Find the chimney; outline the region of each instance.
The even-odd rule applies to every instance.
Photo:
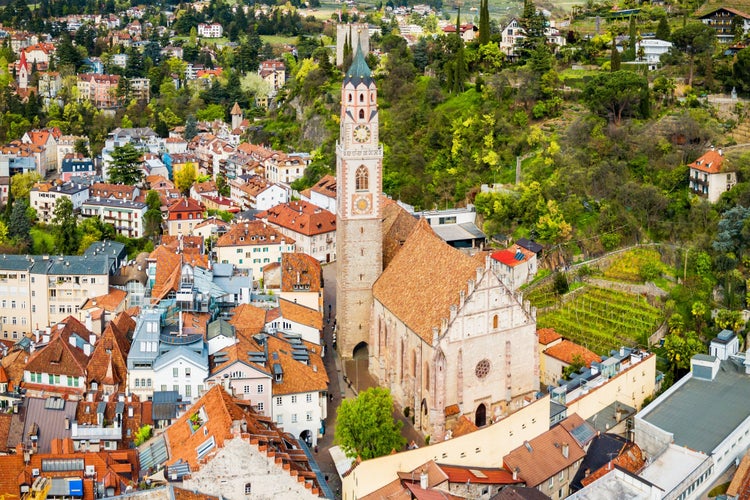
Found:
[[[423,469],[420,475],[420,487],[425,490],[428,489],[428,473],[424,470]]]
[[[87,343],[85,343],[83,347],[83,350],[86,356],[90,356],[91,354],[91,344]]]
[[[95,345],[97,340],[96,335],[92,333],[92,334],[89,335],[89,344],[94,345]]]
[[[518,476],[519,468],[517,467],[515,467],[512,472],[514,472],[513,473],[512,477],[514,481],[516,481],[518,480]]]
[[[76,347],[77,347],[76,340],[74,336],[72,334],[69,338],[69,342],[71,346]]]
[[[569,445],[567,442],[563,442],[565,443],[562,443],[562,454],[565,459],[569,458]]]

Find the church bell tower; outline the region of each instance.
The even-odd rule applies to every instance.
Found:
[[[382,191],[382,168],[383,148],[379,143],[377,89],[362,52],[358,47],[351,66],[347,71],[342,85],[340,135],[336,150],[337,154],[336,174],[337,178],[337,317],[338,331],[337,348],[342,358],[348,359],[369,341],[373,299],[372,286],[382,272],[382,208],[380,198]]]

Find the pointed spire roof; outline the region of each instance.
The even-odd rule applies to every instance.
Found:
[[[239,102],[235,102],[230,112],[231,115],[242,115],[242,111],[238,103]]]
[[[364,83],[369,86],[373,81],[370,68],[368,67],[361,49],[361,43],[358,43],[356,52],[351,65],[345,76],[344,85],[351,82],[357,87],[360,83]]]
[[[24,50],[21,50],[21,52],[19,64],[19,69],[24,67],[27,71],[28,69],[28,64],[26,59],[25,52]]]

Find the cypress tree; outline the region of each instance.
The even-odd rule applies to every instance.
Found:
[[[481,0],[480,12],[479,31],[479,44],[482,45],[489,43],[490,39],[490,24],[489,13],[488,0]]]
[[[612,42],[611,63],[611,72],[619,71],[621,66],[621,57],[619,51],[617,50],[615,38]]]

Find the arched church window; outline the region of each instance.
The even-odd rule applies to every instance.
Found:
[[[360,109],[359,112],[359,119],[364,119],[365,117],[365,113],[363,109]]]
[[[368,177],[369,177],[367,169],[363,164],[356,170],[355,181],[355,189],[359,191],[360,190],[367,190],[369,185],[369,181]]]
[[[348,102],[352,102],[353,98],[352,99],[352,95],[350,92],[348,95]]]
[[[495,329],[499,328],[498,327],[499,320],[498,315],[494,315],[493,318],[493,328]]]
[[[429,365],[426,361],[425,364],[425,388],[428,392],[430,389],[430,372]]]
[[[364,93],[360,94],[359,99],[360,102],[364,102],[364,94],[362,94]]]
[[[371,103],[375,101],[375,94],[376,93],[372,92],[370,94],[370,101]]]
[[[412,372],[412,377],[416,377],[417,365],[416,350],[413,349],[411,354],[412,354],[411,364]]]

